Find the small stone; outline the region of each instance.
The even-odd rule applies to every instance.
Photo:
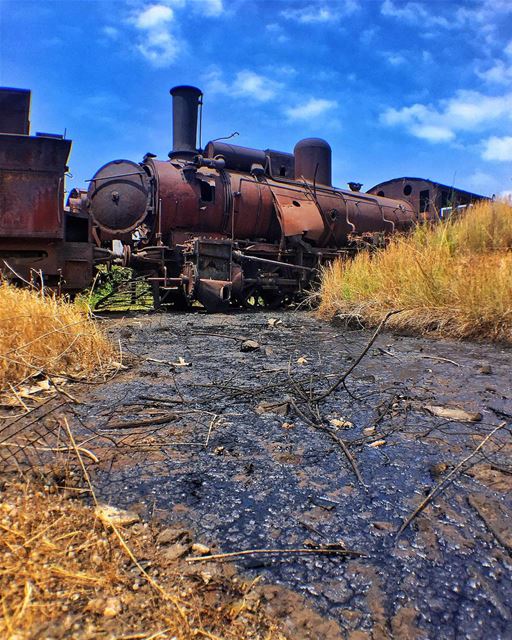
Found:
[[[363,429],[363,435],[368,436],[370,436],[374,434],[376,430],[376,427],[374,426],[370,427],[368,427]]]
[[[194,554],[201,555],[205,555],[210,553],[210,547],[200,543],[194,543],[192,546],[192,551]]]
[[[272,413],[283,416],[286,416],[289,410],[289,403],[288,399],[283,401],[265,402],[259,403],[255,410],[258,415],[261,415],[267,413]]]
[[[330,424],[336,428],[351,428],[353,425],[353,423],[343,418],[341,419],[335,418],[333,418],[329,420]]]
[[[376,521],[372,523],[373,527],[377,529],[378,530],[387,531],[391,531],[395,529],[396,527],[391,523],[383,521]]]
[[[137,522],[140,520],[139,515],[134,512],[119,509],[113,506],[103,504],[97,506],[95,510],[95,515],[101,519],[106,525],[123,526],[128,526]]]
[[[179,541],[182,542],[184,541],[189,542],[191,539],[191,535],[189,530],[182,528],[176,528],[167,528],[161,531],[158,535],[156,540],[159,545],[167,545],[172,544]]]
[[[176,543],[167,549],[163,554],[163,558],[168,561],[172,562],[176,561],[185,555],[190,549],[190,545],[186,544]]]
[[[435,478],[437,478],[443,475],[447,470],[449,466],[447,463],[443,462],[438,462],[440,463],[435,464],[430,467],[430,471],[431,475]]]
[[[103,611],[103,616],[110,618],[116,617],[122,610],[122,606],[120,600],[116,598],[111,597],[106,600],[106,605]]]
[[[455,407],[449,407],[434,405],[425,405],[423,408],[433,415],[439,417],[449,420],[464,422],[477,422],[482,420],[482,414],[478,412],[471,412]]]
[[[254,340],[249,340],[242,342],[240,349],[243,352],[250,352],[255,351],[260,349],[260,346],[258,342]]]
[[[482,364],[477,371],[477,373],[484,375],[490,375],[493,373],[492,368],[489,364]]]

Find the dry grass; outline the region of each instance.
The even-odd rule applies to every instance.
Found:
[[[320,312],[323,317],[332,317],[338,313],[359,317],[368,324],[377,324],[387,311],[394,309],[405,310],[390,319],[389,325],[398,329],[421,334],[434,334],[456,338],[468,338],[512,342],[512,206],[506,202],[486,202],[473,207],[464,216],[444,224],[419,226],[411,235],[394,238],[386,249],[373,254],[361,253],[352,260],[335,263],[325,270],[322,278]]]
[[[89,316],[87,310],[59,299],[52,294],[16,288],[6,283],[0,283],[0,390],[7,388],[9,384],[15,385],[28,377],[42,373],[46,375],[64,374],[73,376],[88,375],[102,369],[116,357],[115,351]]]
[[[40,638],[120,639],[145,640],[160,638],[183,640],[202,638],[233,640],[285,640],[275,625],[265,614],[250,586],[229,576],[227,566],[192,568],[167,561],[155,541],[157,531],[149,525],[138,523],[125,529],[123,535],[133,552],[160,586],[160,592],[149,583],[130,559],[117,536],[97,519],[93,510],[77,500],[29,486],[14,484],[8,486],[0,506],[0,584],[1,594],[0,637],[11,640],[26,640]]]

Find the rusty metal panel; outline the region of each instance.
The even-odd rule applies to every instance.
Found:
[[[3,133],[28,135],[30,126],[29,119],[30,104],[31,94],[29,90],[9,88],[2,87],[0,90],[0,132]]]
[[[312,200],[306,198],[297,192],[287,193],[274,188],[273,193],[275,203],[284,236],[288,237],[300,235],[309,240],[318,241],[325,234],[325,227],[323,219],[317,204]]]
[[[46,238],[63,238],[63,178],[72,141],[50,138],[7,135],[0,134],[0,235],[5,237]]]

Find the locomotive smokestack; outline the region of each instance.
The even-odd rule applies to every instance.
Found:
[[[191,86],[178,86],[171,89],[170,93],[173,99],[173,149],[169,154],[169,158],[180,157],[190,158],[197,154],[197,134],[198,108],[201,103],[202,93],[198,88]]]

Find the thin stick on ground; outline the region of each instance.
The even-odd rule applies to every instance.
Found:
[[[315,401],[318,402],[326,398],[341,385],[342,385],[359,364],[372,346],[391,316],[401,313],[404,310],[400,309],[401,310],[393,310],[388,312],[381,321],[365,347],[349,368],[340,376],[337,379],[326,391],[315,398]]]
[[[417,516],[426,508],[433,498],[437,496],[443,487],[445,487],[451,480],[454,476],[464,465],[467,462],[477,454],[495,433],[507,425],[507,422],[502,422],[490,432],[468,456],[459,462],[449,474],[440,482],[436,486],[420,504],[404,521],[397,533],[397,539]]]
[[[286,555],[305,554],[336,555],[358,557],[366,557],[365,553],[354,550],[346,549],[324,548],[321,547],[317,548],[304,548],[282,549],[256,549],[246,550],[201,556],[185,559],[190,563],[227,560],[231,558],[255,555]]]
[[[307,417],[296,404],[296,403],[292,401],[291,405],[299,416],[308,424],[318,430],[327,433],[341,448],[353,470],[359,482],[367,492],[368,488],[359,469],[357,462],[349,450],[347,445],[344,440],[329,430]]]

